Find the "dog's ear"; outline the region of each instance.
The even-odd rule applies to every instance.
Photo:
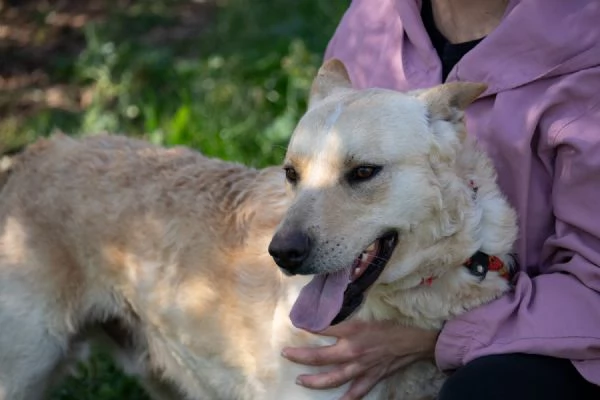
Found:
[[[431,118],[441,120],[447,120],[453,122],[462,117],[462,112],[483,93],[487,89],[487,85],[483,83],[463,82],[452,82],[436,86],[430,89],[414,91],[410,93],[426,102]]]
[[[309,100],[309,107],[316,102],[328,96],[333,92],[339,89],[348,89],[352,88],[352,84],[346,68],[342,61],[334,58],[326,61],[320,68],[312,84]]]

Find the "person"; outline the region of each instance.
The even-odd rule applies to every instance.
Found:
[[[501,399],[600,399],[600,186],[600,1],[590,0],[352,0],[326,50],[325,58],[339,58],[346,64],[355,88],[379,87],[407,91],[452,81],[486,82],[489,88],[467,111],[468,132],[475,135],[482,149],[490,155],[497,169],[499,185],[518,212],[520,236],[516,245],[520,267],[513,290],[503,297],[446,322],[441,332],[427,332],[383,322],[346,321],[320,333],[339,338],[334,345],[316,348],[285,348],[282,355],[297,363],[333,366],[329,372],[298,377],[298,383],[316,390],[352,382],[343,400],[361,399],[381,378],[416,360],[432,357],[448,377],[438,400]]]

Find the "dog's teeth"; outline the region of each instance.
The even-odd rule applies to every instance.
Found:
[[[365,252],[364,251],[361,255],[361,260],[362,262],[366,262],[368,259],[369,255]]]
[[[373,243],[364,251],[369,252],[376,250],[375,249],[375,243]]]
[[[357,275],[360,273],[360,269],[358,266],[356,269],[355,267],[354,274]]]

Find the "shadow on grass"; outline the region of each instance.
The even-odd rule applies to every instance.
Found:
[[[58,388],[54,389],[50,396],[50,400],[151,400],[135,379],[124,375],[122,373],[102,351],[96,348],[89,362],[78,366],[76,375],[68,377]]]

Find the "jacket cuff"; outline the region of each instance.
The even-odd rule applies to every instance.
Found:
[[[439,369],[445,372],[449,372],[463,366],[466,361],[465,359],[475,338],[480,337],[480,332],[479,327],[471,323],[457,319],[454,319],[446,322],[437,339],[435,351],[435,357],[436,363]]]

